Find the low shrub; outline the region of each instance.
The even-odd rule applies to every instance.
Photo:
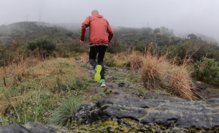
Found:
[[[197,80],[200,80],[213,85],[219,86],[219,62],[215,61],[214,59],[204,58],[202,60],[198,62],[193,65],[194,70],[193,75]]]
[[[185,58],[190,58],[194,61],[193,62],[199,61],[204,57],[212,58],[218,61],[218,57],[219,47],[217,45],[208,43],[204,41],[200,40],[185,40],[185,41],[177,45],[170,46],[169,49],[169,54],[170,58],[177,58],[178,62],[181,63],[182,63]]]
[[[32,41],[34,42],[29,42],[27,46],[27,49],[33,51],[38,50],[39,52],[43,58],[47,57],[53,54],[53,53],[56,49],[56,44],[49,40],[45,39],[39,39],[41,40]]]
[[[85,46],[85,44],[80,44],[80,42],[76,40],[68,39],[66,39],[66,40],[58,45],[57,46],[58,55],[62,57],[68,57],[75,56],[76,52],[77,53],[87,52],[85,51],[88,50],[88,47]]]

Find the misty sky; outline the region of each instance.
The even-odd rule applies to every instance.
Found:
[[[42,21],[52,23],[58,23],[79,24],[89,15],[92,9],[98,9],[102,15],[106,17],[113,26],[140,27],[152,27],[152,28],[164,26],[171,29],[176,33],[186,33],[191,32],[205,34],[211,37],[216,38],[219,42],[219,0],[0,0],[0,24],[9,24],[14,22],[23,21]]]

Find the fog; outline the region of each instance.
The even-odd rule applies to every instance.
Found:
[[[219,0],[0,0],[0,24],[9,24],[14,22],[25,21],[40,21],[52,23],[80,24],[90,13],[92,9],[97,9],[104,16],[106,17],[113,26],[132,27],[152,27],[152,28],[164,26],[173,30],[177,34],[193,32],[207,35],[216,39],[219,41]]]

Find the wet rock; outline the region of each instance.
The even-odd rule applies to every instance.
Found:
[[[23,126],[16,124],[12,124],[6,127],[0,127],[0,133],[66,133],[69,132],[65,129],[62,129],[58,127],[53,126],[49,126],[38,123],[28,123]]]
[[[28,129],[30,131],[32,132],[30,133],[67,133],[67,130],[66,129],[62,129],[58,127],[53,126],[49,126],[38,123],[33,123],[31,122],[24,125],[24,127]]]
[[[0,119],[0,123],[3,123],[4,121],[1,117]]]
[[[117,85],[118,87],[116,88],[127,88],[125,89],[133,87],[129,82],[125,81],[121,81],[117,83]]]
[[[0,133],[30,133],[30,131],[22,126],[21,126],[17,124],[12,124],[6,127],[0,127]]]
[[[118,95],[120,96],[116,96],[99,100],[94,106],[90,106],[88,111],[84,112],[78,111],[83,114],[83,118],[80,119],[89,122],[91,122],[99,120],[103,120],[111,118],[116,119],[129,118],[137,121],[138,122],[143,124],[154,123],[166,126],[171,127],[175,126],[181,128],[198,128],[211,129],[215,128],[219,126],[219,98],[210,99],[206,101],[187,101],[183,99],[175,97],[161,97],[154,99],[141,99],[136,97],[130,96],[124,96]]]
[[[80,111],[75,114],[73,118],[74,119],[78,121],[82,121],[88,119],[89,119],[87,114],[89,114],[89,111],[92,110],[93,105],[91,104],[82,104],[79,109]]]
[[[114,83],[110,82],[107,82],[107,87],[113,89],[118,88],[118,85]]]
[[[118,87],[125,87],[125,83],[124,82],[120,82],[118,85]]]

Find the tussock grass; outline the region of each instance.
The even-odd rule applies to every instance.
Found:
[[[185,63],[179,66],[173,63],[171,63],[167,60],[165,56],[158,57],[154,56],[153,56],[149,53],[147,53],[144,58],[143,62],[142,75],[142,79],[145,87],[149,89],[165,88],[172,92],[174,94],[183,98],[190,100],[195,99],[195,97],[192,91],[192,81],[188,67]]]

